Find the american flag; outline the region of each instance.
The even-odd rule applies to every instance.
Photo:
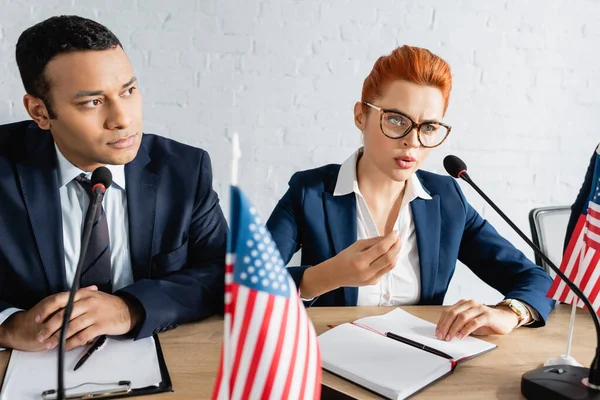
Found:
[[[592,184],[592,189],[589,195],[588,200],[578,220],[567,247],[560,266],[560,270],[579,287],[589,300],[595,311],[599,314],[600,304],[600,268],[598,268],[600,260],[600,146],[597,147],[596,154],[595,167]],[[546,296],[571,305],[575,300],[580,308],[584,305],[557,275]]]
[[[212,399],[319,399],[321,390],[321,360],[316,333],[301,301],[294,283],[286,270],[278,250],[269,233],[263,224],[254,207],[236,186],[231,186],[231,228],[226,259],[225,290],[225,321],[224,342],[220,366]]]

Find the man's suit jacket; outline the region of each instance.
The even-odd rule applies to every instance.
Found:
[[[181,323],[207,317],[222,310],[224,290],[224,262],[227,228],[216,194],[212,188],[212,174],[209,156],[207,152],[158,136],[144,133],[137,157],[125,167],[127,202],[128,206],[130,251],[134,283],[116,293],[137,299],[145,311],[145,318],[134,334],[138,339],[170,329]],[[68,290],[65,274],[61,211],[56,152],[51,134],[29,121],[0,126],[0,311],[10,307],[29,309],[47,296]]]
[[[582,213],[592,189],[594,172],[598,155],[597,150],[595,150],[592,156],[582,185],[575,201],[571,207],[571,212],[565,237],[564,248],[566,250],[572,234],[579,218]]]
[[[543,320],[535,325],[543,325],[555,302],[545,297],[552,281],[542,268],[534,264],[506,240],[469,205],[455,180],[450,177],[418,170],[417,175],[424,189],[432,196],[431,200],[417,198],[410,203],[414,221],[420,261],[421,289],[420,304],[441,305],[454,272],[457,258],[467,265],[475,274],[509,298],[522,300],[536,309]],[[333,196],[340,165],[328,165],[317,169],[295,173],[289,183],[289,189],[277,205],[267,224],[286,264],[298,249],[302,248],[302,265],[288,268],[298,288],[304,272],[308,266],[320,263],[334,256],[355,242],[357,238],[356,198],[354,193],[342,196]],[[357,305],[358,287],[344,287],[326,293],[306,304],[324,306],[353,306]]]

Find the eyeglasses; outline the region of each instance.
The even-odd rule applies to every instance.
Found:
[[[416,127],[418,140],[423,147],[429,148],[433,148],[441,145],[448,136],[451,130],[451,126],[445,124],[440,122],[428,121],[418,124],[412,120],[409,116],[394,110],[383,109],[367,102],[362,103],[380,112],[380,127],[383,134],[390,139],[400,139],[408,135]]]

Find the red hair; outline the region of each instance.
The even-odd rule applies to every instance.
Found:
[[[422,85],[431,86],[439,89],[442,93],[444,100],[444,114],[448,106],[449,97],[452,86],[452,78],[449,65],[443,59],[426,49],[404,45],[395,49],[388,55],[380,57],[375,63],[371,72],[364,81],[361,101],[370,103],[383,96],[385,90],[390,83],[397,80],[403,80]]]

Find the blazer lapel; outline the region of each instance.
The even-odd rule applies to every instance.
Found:
[[[17,173],[23,195],[24,202],[27,210],[41,260],[52,294],[67,290],[64,261],[64,249],[62,229],[62,215],[60,198],[57,159],[51,132],[43,131],[33,124],[28,128],[26,134],[27,156],[23,161],[16,164]]]
[[[431,199],[427,199],[417,198],[410,203],[411,205],[416,233],[420,267],[421,281],[421,293],[420,304],[429,304],[433,295],[435,286],[439,261],[441,222],[440,199],[438,195],[434,195]]]
[[[154,226],[156,215],[157,185],[159,176],[151,170],[149,164],[151,160],[142,140],[142,144],[135,159],[125,167],[127,202],[128,206],[130,251],[134,281],[150,277],[151,265],[151,259],[154,248]]]
[[[351,193],[341,196],[334,196],[330,193],[324,191],[323,196],[323,201],[329,236],[333,250],[332,256],[337,254],[352,244],[357,240],[357,227],[356,204],[355,194]],[[356,306],[358,295],[358,288],[354,287],[344,287],[345,301],[346,305],[351,306]]]

